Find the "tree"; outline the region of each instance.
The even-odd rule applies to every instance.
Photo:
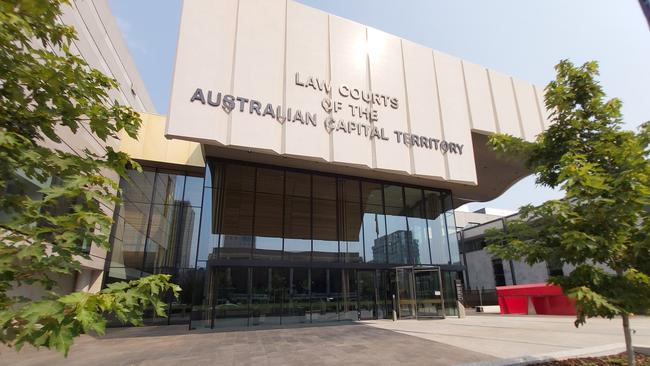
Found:
[[[529,264],[545,261],[549,263],[568,263],[576,268],[566,276],[551,277],[549,282],[561,286],[566,294],[575,301],[577,313],[576,326],[584,324],[587,318],[621,316],[630,366],[635,364],[628,318],[637,311],[650,309],[650,164],[648,158],[650,151],[650,123],[643,124],[636,133],[622,129],[621,102],[617,99],[605,100],[605,95],[597,80],[598,66],[596,62],[588,62],[579,67],[564,59],[556,67],[557,77],[545,88],[545,104],[551,112],[552,125],[532,143],[506,135],[498,134],[491,137],[488,144],[499,154],[522,160],[535,175],[537,184],[554,188],[559,186],[567,195],[562,199],[548,201],[537,207],[527,206],[521,208],[521,219],[509,222],[505,232],[491,232],[488,236],[488,250],[494,255],[508,259],[523,260]]]
[[[134,138],[141,122],[137,112],[110,99],[109,91],[117,86],[117,82],[91,67],[71,51],[72,43],[76,38],[74,29],[56,22],[68,0],[0,0],[0,193],[0,210],[5,218],[0,227],[0,342],[19,348],[25,344],[57,349],[67,355],[74,337],[87,332],[103,333],[106,324],[105,315],[112,314],[125,323],[141,324],[144,310],[152,306],[158,314],[164,315],[164,304],[159,297],[164,293],[178,294],[180,288],[172,283],[168,275],[157,275],[128,282],[112,284],[97,294],[78,292],[62,296],[52,292],[56,285],[51,273],[69,275],[80,269],[79,258],[90,258],[83,247],[89,242],[108,249],[112,219],[104,211],[119,202],[117,183],[106,176],[105,172],[114,171],[124,178],[128,167],[139,169],[139,165],[123,152],[116,151],[107,143],[123,131]],[[97,139],[107,144],[105,153],[100,154],[85,150],[78,155],[47,146],[63,146],[61,131],[68,129],[74,133],[83,128],[87,129]],[[14,295],[13,288],[22,285],[41,286],[48,294],[39,300],[30,300]],[[42,187],[35,191],[29,189],[34,185]]]

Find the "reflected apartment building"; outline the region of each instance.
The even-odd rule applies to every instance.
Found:
[[[529,172],[517,162],[500,160],[485,146],[489,135],[501,131],[530,141],[549,125],[540,89],[530,83],[290,0],[196,0],[184,1],[168,116],[153,115],[153,109],[131,102],[144,119],[137,140],[121,135],[116,147],[140,161],[144,172],[129,171],[130,179],[120,181],[123,202],[115,208],[110,251],[101,262],[101,285],[159,273],[168,273],[184,288],[180,299],[168,299],[170,319],[148,319],[153,322],[187,324],[192,328],[231,328],[388,318],[422,318],[458,315],[457,302],[463,279],[454,209],[465,203],[493,199]],[[69,21],[80,28],[90,6],[103,19],[104,31],[93,26],[80,36],[80,48],[91,65],[107,66],[123,88],[136,79],[128,95],[148,100],[121,40],[105,0],[73,1]],[[115,52],[99,52],[105,40],[114,40]],[[98,54],[123,60],[96,60]]]

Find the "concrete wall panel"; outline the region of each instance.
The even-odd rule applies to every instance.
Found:
[[[494,112],[491,100],[491,95],[487,72],[485,68],[479,65],[462,60],[467,96],[472,126],[473,130],[484,133],[493,133],[497,131],[494,116]]]
[[[516,99],[524,137],[528,141],[534,141],[537,135],[542,132],[543,127],[538,108],[536,95],[532,85],[519,79],[513,78],[513,83]]]
[[[434,50],[434,57],[440,107],[441,111],[444,140],[451,142],[458,142],[462,144],[462,154],[447,152],[445,155],[447,160],[448,174],[448,180],[472,184],[477,184],[471,135],[471,130],[461,63],[460,59]]]
[[[401,40],[394,36],[368,27],[368,55],[370,71],[370,86],[373,94],[380,95],[370,106],[364,103],[357,103],[361,109],[365,106],[377,113],[378,120],[373,124],[382,132],[382,138],[374,138],[370,141],[374,144],[375,158],[375,167],[379,169],[397,171],[410,174],[411,164],[409,150],[415,148],[408,145],[397,143],[394,131],[403,132],[408,132],[407,112],[404,83],[404,75]],[[369,123],[368,118],[356,118],[365,123]],[[389,98],[397,98],[396,104],[391,104]],[[384,137],[392,139],[384,141]]]
[[[183,1],[183,14],[181,20],[171,99],[182,101],[169,110],[169,119],[178,122],[166,125],[166,133],[171,136],[184,136],[192,140],[223,144],[227,143],[229,117],[221,107],[213,107],[196,101],[189,103],[197,88],[201,88],[205,98],[208,98],[208,91],[212,91],[212,100],[216,101],[218,93],[231,94],[234,43],[236,36],[237,12],[238,0],[225,0],[217,2],[206,0]],[[211,21],[195,22],[190,20],[208,15]],[[190,73],[200,77],[194,78],[180,77]]]
[[[495,110],[496,114],[497,124],[501,133],[509,134],[516,137],[523,137],[521,131],[515,98],[511,78],[508,76],[499,72],[489,70],[489,75],[491,84]]]
[[[438,93],[432,55],[432,50],[409,41],[402,41],[405,73],[406,94],[408,99],[406,103],[409,118],[410,132],[417,135],[439,139],[442,135],[442,127],[440,119],[440,111],[438,103]],[[445,156],[434,149],[429,148],[413,148],[411,150],[413,163],[412,174],[447,179]]]
[[[330,45],[331,81],[334,88],[332,101],[340,101],[344,108],[333,114],[335,121],[342,121],[346,124],[350,121],[356,120],[347,104],[351,99],[340,95],[340,88],[344,85],[349,88],[364,91],[370,91],[368,63],[366,27],[354,22],[334,16],[330,16]],[[333,162],[340,163],[352,164],[370,168],[373,164],[373,148],[370,139],[356,134],[340,131],[332,133],[331,157]]]
[[[328,15],[311,8],[295,2],[287,2],[287,38],[285,87],[287,108],[300,108],[303,114],[308,112],[319,117],[314,127],[309,121],[302,122],[298,121],[286,122],[284,126],[284,154],[301,156],[328,161],[330,152],[329,147],[330,139],[328,134],[324,133],[323,125],[325,114],[321,106],[322,99],[331,96],[331,83],[328,92],[325,83],[329,83],[329,49],[328,44],[329,32]],[[310,85],[309,80],[315,80]]]

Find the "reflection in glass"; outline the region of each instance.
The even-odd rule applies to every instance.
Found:
[[[253,243],[254,252],[253,254],[255,259],[278,260],[282,259],[282,221],[283,199],[281,195],[260,193],[256,193],[255,207],[254,230],[255,237]]]
[[[219,205],[223,197],[223,191],[209,188],[205,188],[203,195],[203,213],[201,217],[200,232],[200,243],[198,257],[199,263],[212,259],[217,259],[217,250],[219,246],[220,236],[218,229],[218,221],[219,215],[215,214],[219,211]]]
[[[301,323],[308,323],[311,321],[310,316],[310,289],[309,270],[305,268],[291,268],[289,274],[289,286],[288,297],[284,302],[284,310],[282,320],[282,324]]]
[[[404,187],[405,197],[405,201],[407,221],[413,248],[410,252],[409,264],[431,264],[431,260],[429,250],[427,222],[426,224],[423,196],[422,190],[414,188]]]
[[[360,202],[341,202],[342,210],[339,218],[340,238],[340,253],[342,261],[348,263],[358,263],[363,261],[363,242],[362,215],[360,212]]]
[[[312,260],[315,262],[334,262],[338,261],[338,257],[337,222],[336,212],[337,210],[336,200],[320,199],[314,198],[312,202],[313,206],[313,253]]]
[[[251,192],[225,191],[223,197],[223,212],[228,213],[221,216],[222,224],[221,231],[222,235],[220,243],[219,256],[220,259],[249,259],[252,246],[253,212],[253,202],[254,194]]]
[[[109,277],[123,280],[132,279],[140,277],[144,262],[144,252],[149,215],[150,204],[135,202],[123,201],[122,205],[116,208],[116,216],[117,216],[115,232],[116,234],[113,238]]]
[[[443,205],[445,212],[445,217],[447,229],[447,235],[449,242],[449,250],[451,258],[450,263],[460,263],[460,259],[457,229],[455,221],[455,217],[453,209],[452,196],[449,194],[443,194]]]
[[[402,319],[414,318],[415,314],[415,298],[413,278],[413,268],[397,268],[396,271],[398,315]]]
[[[340,281],[340,270],[332,269],[311,269],[311,288],[312,292],[311,311],[311,316],[312,322],[334,321],[338,320],[337,307],[338,309],[338,297],[340,294],[340,289],[341,285]]]
[[[174,247],[181,224],[182,225],[180,213],[182,209],[180,205],[152,205],[149,236],[146,243],[144,271],[148,273],[156,273],[159,268],[173,266]]]
[[[417,303],[417,317],[433,317],[444,316],[442,309],[442,298],[440,286],[439,270],[422,270],[414,272],[415,283]]]
[[[180,175],[175,172],[165,171],[159,171],[156,175],[153,198],[153,203],[160,204],[172,204],[183,199],[183,195],[185,180],[185,176],[181,174]]]
[[[311,250],[311,202],[309,198],[297,197],[285,195],[284,230],[284,259],[292,261],[309,261]]]
[[[427,219],[428,231],[432,260],[433,264],[447,264],[450,262],[447,238],[447,231],[445,225],[445,221],[442,209],[440,193],[432,191],[428,191],[424,190],[425,200],[425,215]]]
[[[356,276],[356,272],[351,269],[343,269],[341,272],[341,292],[339,298],[339,320],[358,320],[358,297]]]
[[[444,304],[445,314],[448,316],[457,316],[458,314],[457,302],[455,281],[456,281],[458,274],[457,272],[442,271],[443,290]]]
[[[139,172],[135,170],[128,170],[128,180],[120,180],[120,187],[123,193],[123,200],[125,201],[143,203],[150,203],[152,199],[153,187],[155,179],[155,171],[147,168],[143,168],[143,172]]]
[[[199,235],[199,229],[201,210],[199,207],[194,207],[187,205],[189,206],[181,206],[182,210],[182,228],[179,234],[178,244],[179,251],[175,260],[174,268],[189,268],[195,266],[196,257]]]
[[[185,180],[185,190],[183,200],[189,203],[190,205],[200,207],[202,201],[203,187],[204,177],[187,176]]]
[[[386,239],[386,228],[382,206],[366,205],[364,209],[363,218],[363,225],[365,261],[368,263],[386,263],[387,259],[385,239]]]
[[[224,268],[216,268],[215,273],[214,284],[216,297],[213,302],[210,310],[213,315],[213,326],[218,328],[244,326],[248,325],[249,303],[248,272],[248,268],[240,267],[228,267]]]
[[[359,313],[360,319],[376,319],[377,315],[376,302],[375,279],[375,270],[360,270],[356,272],[358,276],[359,300]]]
[[[409,252],[412,250],[417,253],[412,247],[414,246],[412,235],[407,229],[406,218],[404,215],[404,205],[402,187],[399,186],[387,185],[384,188],[386,227],[387,234],[383,242],[385,244],[389,263],[400,264],[408,264]]]
[[[259,325],[272,325],[281,324],[282,306],[283,300],[287,297],[288,283],[288,269],[284,268],[276,268],[252,267],[251,292],[250,325],[254,326]]]

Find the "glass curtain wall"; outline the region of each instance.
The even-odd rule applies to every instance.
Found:
[[[448,230],[455,229],[450,195],[446,193],[392,184],[388,185],[376,182],[268,167],[258,167],[227,162],[212,162],[203,197],[203,206],[206,213],[201,219],[201,245],[198,251],[198,267],[205,267],[208,260],[248,259],[297,262],[328,263],[334,262],[407,265],[449,264],[458,259],[457,239],[447,237]]]
[[[114,218],[115,222],[111,234],[112,249],[109,255],[110,259],[106,283],[129,280],[153,274],[164,273],[173,275],[172,280],[190,290],[203,282],[203,273],[196,273],[195,266],[198,245],[204,178],[187,172],[150,168],[144,168],[143,172],[129,171],[129,180],[122,180],[120,186],[122,193],[122,203],[116,208]],[[169,302],[169,312],[171,316],[167,319],[148,318],[148,322],[185,322],[189,321],[193,299],[193,291],[183,291],[180,299]]]
[[[112,247],[106,282],[128,280],[155,273],[170,273],[184,288],[182,300],[169,303],[172,319],[203,319],[207,327],[216,322],[225,326],[310,322],[351,319],[357,319],[360,311],[364,317],[390,316],[395,278],[387,269],[403,265],[451,265],[459,261],[451,197],[447,192],[362,179],[235,162],[209,160],[203,177],[190,172],[146,167],[142,173],[131,171],[129,180],[121,181],[123,201],[115,213],[115,223],[111,235]]]

